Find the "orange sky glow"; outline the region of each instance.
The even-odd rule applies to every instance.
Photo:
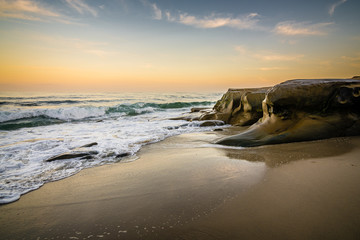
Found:
[[[313,14],[318,13],[317,18],[300,14],[289,16],[285,14],[279,19],[275,18],[270,10],[257,13],[252,6],[242,12],[231,12],[236,1],[226,1],[228,8],[222,6],[220,10],[211,5],[208,10],[213,13],[209,14],[194,6],[194,12],[185,12],[185,5],[167,5],[160,1],[139,1],[135,7],[135,1],[123,1],[117,5],[112,1],[65,1],[70,4],[57,5],[44,1],[17,0],[13,1],[0,0],[0,87],[1,91],[222,91],[232,87],[249,87],[270,86],[289,79],[300,78],[347,78],[360,74],[360,31],[356,27],[359,20],[348,16],[358,3],[349,0],[333,6],[333,1],[324,1]],[[288,11],[285,5],[278,13]],[[303,4],[310,4],[307,0]]]

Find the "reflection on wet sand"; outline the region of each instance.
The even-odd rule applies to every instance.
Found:
[[[219,150],[224,151],[227,157],[231,159],[247,160],[253,162],[265,162],[268,167],[276,167],[293,161],[304,160],[314,158],[320,158],[338,156],[350,152],[354,147],[354,145],[350,143],[349,138],[333,138],[331,139],[294,143],[271,145],[241,149],[223,148],[219,148]]]

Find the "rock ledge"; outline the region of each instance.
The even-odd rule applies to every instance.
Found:
[[[253,146],[311,140],[345,136],[360,135],[360,79],[355,78],[351,79],[304,79],[290,80],[276,85],[267,91],[262,102],[262,118],[245,132],[234,136],[223,139],[217,142],[219,144],[235,146]],[[229,109],[225,105],[217,104],[213,109]],[[229,103],[228,106],[234,106],[234,104]],[[235,122],[241,122],[240,119]]]

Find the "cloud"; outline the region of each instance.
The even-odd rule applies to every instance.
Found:
[[[229,27],[239,29],[250,29],[254,28],[259,20],[257,19],[258,15],[257,13],[251,13],[244,16],[235,18],[231,17],[222,17],[218,15],[214,14],[201,18],[199,18],[185,13],[178,16],[175,21],[185,25],[193,26],[199,28],[210,28]]]
[[[263,68],[259,68],[259,70],[264,71],[269,71],[284,70],[288,68],[280,67],[261,67]]]
[[[247,53],[247,49],[243,46],[241,45],[237,45],[239,46],[235,46],[235,50],[239,53],[242,54],[246,54]]]
[[[256,52],[248,50],[248,49],[241,45],[239,45],[234,47],[235,51],[246,57],[249,57],[254,58],[263,61],[297,61],[304,57],[304,55],[302,54],[283,54],[275,53],[271,51],[256,51]],[[265,68],[261,70],[270,70],[269,68]]]
[[[95,17],[99,14],[98,13],[96,10],[85,3],[84,0],[66,0],[69,6],[76,10],[78,13],[83,14],[89,13]]]
[[[295,61],[300,59],[304,57],[304,55],[299,55],[301,54],[295,55],[290,55],[274,54],[270,53],[272,54],[258,54],[252,55],[256,58],[265,61]]]
[[[355,67],[360,67],[360,52],[356,53],[352,56],[342,56],[341,59],[348,63],[352,66]]]
[[[57,13],[51,10],[39,5],[36,1],[22,0],[11,1],[5,0],[0,0],[0,17],[9,18],[28,20],[35,21],[44,21],[44,18],[49,17],[60,17],[60,14]]]
[[[35,41],[41,41],[46,46],[55,51],[64,51],[86,53],[84,54],[93,55],[99,57],[103,57],[115,55],[117,53],[107,49],[109,44],[106,42],[97,42],[85,40],[74,38],[66,38],[59,36],[41,35],[37,35],[32,37]]]
[[[340,0],[340,1],[335,3],[331,5],[328,12],[330,16],[333,16],[334,13],[336,8],[346,2],[348,0]]]
[[[175,22],[176,20],[177,19],[173,16],[171,14],[169,11],[165,11],[165,15],[167,20],[170,22]]]
[[[255,28],[257,23],[259,21],[258,17],[260,16],[256,13],[251,13],[244,16],[238,17],[226,16],[218,14],[212,14],[208,16],[202,17],[198,17],[191,15],[187,13],[182,13],[172,14],[169,10],[162,11],[155,3],[151,3],[146,0],[141,0],[144,6],[150,7],[153,13],[153,18],[157,20],[165,19],[170,22],[176,22],[185,25],[192,26],[198,28],[210,28],[229,27],[239,29],[251,29]]]
[[[152,5],[151,3],[152,10],[153,8],[154,15],[154,19],[159,20],[163,19],[162,18],[162,13],[161,8],[160,10],[154,2]]]
[[[57,12],[42,5],[36,1],[26,0],[14,0],[16,1],[8,0],[0,0],[0,17],[10,19],[18,19],[32,21],[53,22],[53,21],[65,24],[84,25],[74,21],[68,17],[62,15]]]
[[[151,8],[153,16],[153,19],[157,20],[161,20],[163,16],[162,11],[156,4],[157,3],[150,3],[149,1],[145,0],[141,0],[142,4],[146,7],[147,7]]]
[[[319,23],[315,24],[311,24],[307,22],[303,22],[285,21],[286,22],[281,22],[276,25],[274,31],[276,33],[280,35],[295,36],[316,36],[327,35],[327,33],[324,28],[328,26],[334,24],[331,22]]]

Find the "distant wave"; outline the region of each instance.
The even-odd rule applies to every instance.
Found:
[[[26,118],[18,119],[10,121],[0,123],[0,130],[8,130],[6,131],[12,130],[16,130],[21,128],[30,127],[36,127],[49,125],[62,123],[65,122],[65,121],[44,116],[37,116],[39,117]]]
[[[99,100],[95,100],[91,99],[93,100],[51,100],[29,101],[0,101],[0,105],[4,105],[27,106],[35,106],[58,105],[66,105],[79,104],[102,103],[107,103],[117,101],[115,100],[109,100],[103,99]],[[164,109],[179,108],[181,108],[202,105],[208,105],[214,103],[212,102],[207,101],[203,101],[201,102],[182,102],[160,103],[137,103],[131,104],[134,108],[149,107]],[[128,106],[128,104],[119,104],[120,107],[124,106]]]
[[[27,107],[36,106],[57,105],[69,104],[76,104],[87,103],[87,101],[83,101],[69,100],[48,100],[44,101],[22,101],[21,102],[15,101],[8,101],[0,102],[0,105],[6,105],[23,106]],[[92,101],[88,101],[89,102],[94,102]]]

